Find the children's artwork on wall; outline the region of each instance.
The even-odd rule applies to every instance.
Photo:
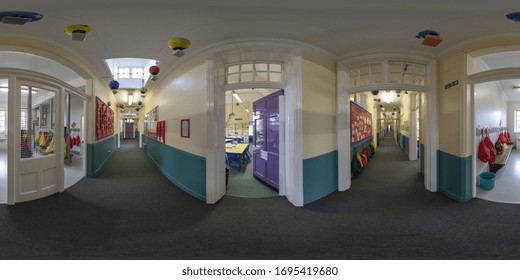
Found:
[[[351,143],[354,144],[358,142],[362,141],[368,138],[372,137],[372,117],[371,113],[361,106],[356,103],[351,101],[350,103],[351,115]]]
[[[182,119],[181,122],[181,137],[188,138],[190,138],[190,119]]]
[[[114,134],[114,111],[98,97],[96,97],[96,140],[99,140]]]
[[[164,143],[165,143],[165,120],[162,120],[157,122],[156,133],[157,137],[157,141]]]
[[[157,132],[158,112],[158,106],[154,108],[146,114],[145,113],[144,122],[144,131],[145,135],[155,140],[157,140]]]

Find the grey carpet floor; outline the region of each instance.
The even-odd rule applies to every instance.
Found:
[[[166,180],[133,141],[125,141],[97,178],[85,178],[64,192],[39,200],[12,206],[0,205],[0,258],[5,259],[516,259],[520,257],[520,209],[518,205],[501,204],[475,199],[466,203],[458,203],[440,194],[425,191],[416,163],[411,163],[395,143],[385,140],[368,167],[359,178],[354,178],[351,190],[334,193],[302,208],[293,207],[285,198],[248,199],[226,196],[216,205],[208,205],[189,196]]]

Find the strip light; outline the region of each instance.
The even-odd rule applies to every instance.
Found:
[[[235,99],[236,99],[238,103],[242,103],[243,102],[241,98],[237,93],[234,93],[232,94]]]

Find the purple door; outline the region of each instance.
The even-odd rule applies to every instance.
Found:
[[[253,103],[254,114],[255,118],[254,126],[253,153],[253,172],[255,176],[269,185],[277,189],[279,188],[279,96],[284,94],[282,89],[258,100]]]
[[[134,138],[134,123],[130,123],[129,122],[125,123],[125,137],[126,139],[130,138]]]

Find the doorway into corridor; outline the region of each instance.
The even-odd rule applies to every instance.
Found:
[[[64,125],[65,145],[63,153],[64,161],[64,187],[69,188],[70,187],[86,176],[86,164],[85,119],[85,100],[74,94],[67,92],[64,96]]]
[[[412,178],[419,179],[419,187],[423,181],[424,163],[421,153],[424,148],[424,134],[420,129],[425,118],[423,109],[424,103],[424,93],[404,90],[381,90],[374,92],[362,92],[349,95],[351,112],[350,119],[351,133],[350,137],[351,157],[350,162],[352,178],[352,187],[365,184],[366,178],[359,180],[363,177],[371,176],[370,180],[380,185],[392,183],[388,176],[390,173],[394,179],[398,177],[405,181]]]

